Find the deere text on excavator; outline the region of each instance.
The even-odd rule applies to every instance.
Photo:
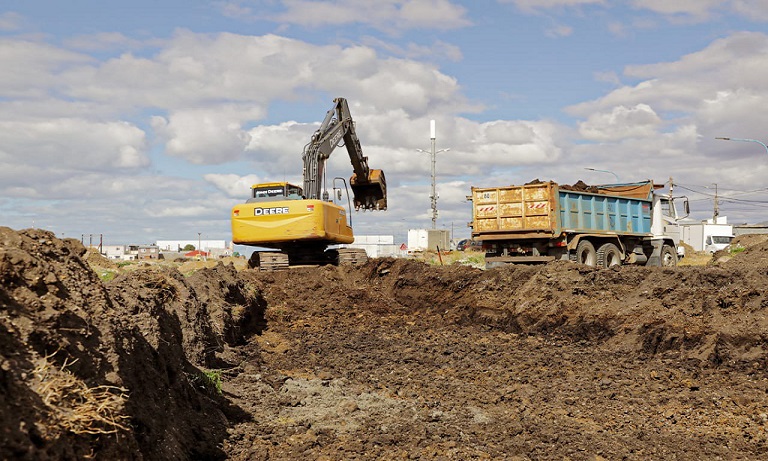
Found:
[[[369,168],[367,158],[363,154],[346,99],[336,98],[333,105],[303,151],[303,188],[286,182],[261,183],[251,186],[251,198],[245,203],[233,206],[231,216],[233,243],[278,250],[274,251],[254,251],[249,262],[250,266],[264,270],[281,270],[294,265],[359,264],[368,260],[364,249],[342,248],[334,246],[352,243],[354,239],[351,223],[351,209],[348,192],[346,210],[342,200],[347,189],[344,178],[333,178],[333,194],[329,196],[326,184],[325,162],[342,140],[348,152],[354,172],[349,181],[353,194],[353,202],[356,210],[385,210],[387,206],[386,180],[383,171]]]

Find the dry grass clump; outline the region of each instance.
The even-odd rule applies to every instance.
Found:
[[[49,360],[54,354],[40,359],[33,373],[36,379],[36,385],[34,389],[48,408],[54,420],[54,425],[74,434],[109,434],[128,429],[126,422],[130,418],[122,413],[127,395],[127,389],[113,386],[104,386],[89,387],[66,368],[75,362],[66,362],[60,367],[54,366]]]

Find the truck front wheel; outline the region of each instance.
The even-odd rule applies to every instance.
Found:
[[[576,250],[575,255],[573,255],[573,260],[578,263],[593,267],[597,265],[597,258],[596,251],[593,244],[587,240],[581,240],[578,244]]]
[[[597,255],[597,266],[600,267],[606,268],[622,264],[621,252],[615,244],[611,243],[605,243],[598,248]]]
[[[674,247],[667,245],[663,245],[661,251],[660,258],[662,267],[673,267],[677,265],[678,261],[677,254]]]

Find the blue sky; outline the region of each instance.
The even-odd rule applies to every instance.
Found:
[[[336,96],[347,97],[369,165],[385,170],[389,185],[389,211],[354,215],[357,234],[393,234],[402,241],[408,229],[431,226],[429,157],[416,151],[429,148],[429,120],[436,119],[438,150],[437,176],[439,227],[454,229],[455,238],[469,236],[469,188],[524,183],[533,179],[596,183],[650,179],[662,183],[674,178],[675,191],[690,197],[695,219],[711,218],[717,186],[720,212],[733,223],[768,221],[768,151],[758,143],[715,141],[716,135],[768,141],[764,111],[768,101],[768,0],[503,0],[179,1],[146,2],[5,0],[0,8],[0,224],[14,228],[43,227],[67,237],[103,233],[106,243],[149,243],[159,239],[230,239],[229,209],[245,197],[252,182],[287,179],[300,183],[302,148]],[[343,148],[333,154],[328,167],[338,176],[348,176],[352,170]]]

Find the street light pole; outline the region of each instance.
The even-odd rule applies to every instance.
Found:
[[[619,182],[619,177],[614,172],[607,170],[598,169],[592,168],[585,168],[583,169],[592,171],[608,173],[613,174],[616,179],[617,183]]]
[[[733,141],[746,142],[750,142],[757,143],[763,146],[766,150],[768,153],[768,146],[764,143],[758,140],[752,139],[739,138],[721,137],[717,137],[714,139],[718,140]]]
[[[432,217],[432,229],[436,229],[437,209],[436,178],[436,154],[442,152],[450,151],[450,148],[436,150],[436,131],[435,120],[430,120],[431,156],[431,193],[430,197],[431,201]],[[428,153],[421,149],[416,150],[423,153]]]

